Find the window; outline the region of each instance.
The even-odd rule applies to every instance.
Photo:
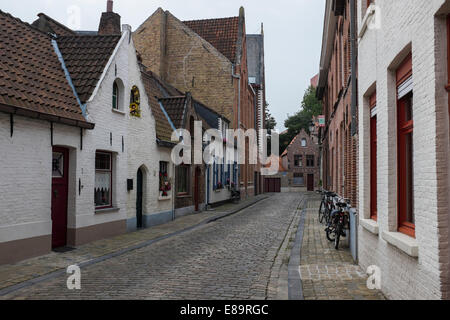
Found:
[[[314,155],[307,155],[306,158],[306,166],[309,167],[314,167],[315,159]]]
[[[398,98],[397,105],[397,134],[398,186],[398,227],[399,231],[415,238],[414,196],[413,191],[414,180],[413,157],[413,129],[414,125],[413,118],[413,103],[412,80],[412,58],[410,54],[401,65],[397,71],[397,94]]]
[[[295,155],[294,158],[294,166],[297,167],[303,167],[302,155]]]
[[[119,88],[116,81],[115,83],[114,81],[113,88],[112,104],[112,108],[116,110],[119,110]]]
[[[301,173],[294,173],[294,175],[293,184],[297,186],[304,186],[304,175]]]
[[[374,92],[370,98],[370,218],[377,221],[377,119],[376,96],[376,92]]]
[[[95,205],[97,209],[101,208],[105,208],[112,207],[112,154],[105,152],[96,152],[95,165],[95,189],[94,191]]]
[[[301,141],[301,145],[302,147],[306,147],[307,146],[307,142],[305,138],[304,137]]]
[[[168,173],[168,162],[161,161],[160,163],[159,182],[159,192],[160,190],[162,196],[168,196],[168,191],[170,191],[171,187],[169,178]]]
[[[189,194],[189,174],[190,170],[189,166],[182,165],[177,167],[176,172],[176,187],[177,193],[182,195],[185,194],[185,195]]]

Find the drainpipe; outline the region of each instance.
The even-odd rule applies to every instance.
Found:
[[[356,116],[358,100],[357,102],[357,77],[356,73],[357,65],[357,46],[356,23],[356,0],[350,0],[350,22],[351,44],[351,86],[352,90],[351,105],[352,123],[351,121],[351,133],[353,137],[357,132]]]
[[[175,164],[173,164],[173,176],[172,193],[172,221],[176,220],[175,219],[175,205],[176,187],[176,177]]]
[[[238,124],[238,128],[236,129],[240,129],[241,127],[241,103],[241,75],[239,74],[235,74],[235,66],[233,63],[232,70],[232,76],[234,79],[238,79]],[[240,170],[239,171],[237,184],[239,184],[239,191],[240,189]],[[238,157],[239,159],[239,155],[238,153]]]

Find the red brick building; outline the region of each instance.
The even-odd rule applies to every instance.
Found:
[[[290,191],[294,189],[299,189],[307,191],[313,191],[318,188],[320,180],[320,159],[319,146],[316,136],[307,134],[305,130],[302,130],[292,141],[284,152],[281,157],[283,167],[287,169],[289,180],[288,182]]]
[[[354,30],[351,22],[356,12],[356,8],[351,9],[351,0],[340,0],[336,1],[327,1],[326,7],[319,80],[317,94],[323,105],[324,114],[326,119],[326,126],[322,131],[321,135],[323,147],[323,185],[325,189],[333,191],[346,198],[351,199],[352,205],[356,207],[358,191],[357,187],[358,157],[357,118],[357,107],[356,90],[352,90],[356,85],[356,46],[354,42],[352,51],[352,39],[351,35]],[[352,64],[355,72],[352,72]]]

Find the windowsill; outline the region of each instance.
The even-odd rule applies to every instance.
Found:
[[[367,10],[362,20],[361,24],[361,28],[358,33],[359,38],[362,38],[364,35],[368,27],[369,20],[372,15],[375,14],[375,6],[376,5],[372,4],[367,8]]]
[[[95,214],[98,214],[111,213],[120,211],[120,208],[114,207],[112,207],[110,208],[96,209],[95,212]]]
[[[126,113],[124,111],[112,108],[112,110],[113,112],[118,114],[125,115]]]
[[[191,198],[192,196],[188,194],[181,194],[176,196],[178,197],[176,198]]]
[[[416,239],[399,232],[390,232],[382,231],[382,237],[385,241],[394,246],[408,255],[417,259],[418,255],[418,244]]]
[[[158,200],[161,201],[171,200],[172,198],[172,196],[159,196]]]
[[[368,231],[375,235],[378,235],[379,233],[379,227],[378,222],[372,219],[361,219],[360,222],[361,226]]]

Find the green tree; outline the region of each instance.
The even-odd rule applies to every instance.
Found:
[[[284,134],[280,135],[280,152],[284,152],[284,151],[295,136],[303,129],[309,134],[310,132],[309,128],[311,124],[312,118],[321,114],[322,112],[322,106],[320,102],[316,96],[316,88],[310,86],[305,92],[301,105],[301,110],[292,116],[288,116],[287,120],[285,122],[285,126],[287,130]]]
[[[269,134],[270,134],[272,130],[276,128],[277,123],[275,119],[270,113],[268,110],[265,115],[265,128],[267,129]]]

